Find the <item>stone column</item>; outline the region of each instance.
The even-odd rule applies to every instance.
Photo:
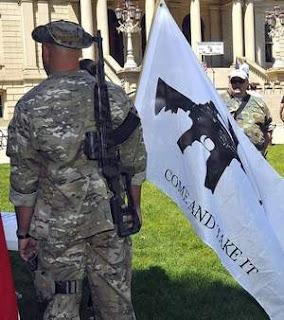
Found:
[[[155,9],[155,0],[145,0],[145,15],[146,31],[146,35],[147,39],[148,39],[151,26]]]
[[[37,25],[43,25],[49,22],[50,21],[49,16],[50,18],[50,10],[49,5],[47,1],[42,1],[38,0],[37,5],[37,14],[38,12],[37,21]],[[43,68],[43,65],[41,55],[42,51],[41,50],[41,45],[40,43],[36,43],[37,48],[38,60],[38,64],[40,68]]]
[[[243,46],[243,29],[242,8],[242,0],[233,0],[232,9],[232,29],[233,49],[233,63],[235,63],[237,57],[242,57],[244,53]]]
[[[220,8],[217,6],[210,6],[209,10],[210,14],[210,27],[211,33],[210,35],[211,41],[221,41],[221,15]],[[218,56],[213,56],[211,60],[214,66],[218,67],[221,66],[221,57],[220,55]]]
[[[107,0],[97,0],[96,16],[97,22],[97,30],[101,30],[101,35],[103,39],[103,44],[102,42],[103,47],[104,55],[109,55],[110,53],[109,37],[108,18],[107,4]]]
[[[49,22],[49,10],[50,12],[48,1],[46,0],[38,0],[37,3],[37,25],[43,25]]]
[[[35,26],[34,22],[34,18],[33,1],[22,1],[21,5],[22,23],[23,44],[24,54],[24,68],[27,69],[37,69],[36,48],[35,42],[32,38],[31,34]]]
[[[254,1],[252,0],[247,0],[247,4],[245,12],[244,22],[245,38],[245,54],[246,58],[253,62],[255,62],[255,32],[254,11]]]
[[[88,32],[92,35],[94,34],[94,30],[92,8],[92,0],[80,0],[80,4],[81,22],[81,26]],[[95,58],[95,48],[93,44],[90,48],[83,49],[83,58],[86,58],[94,60]]]
[[[202,56],[198,54],[198,42],[201,42],[202,39],[201,34],[201,27],[200,8],[200,0],[191,0],[190,9],[191,24],[190,29],[191,27],[191,45],[194,52],[198,58],[200,61]]]

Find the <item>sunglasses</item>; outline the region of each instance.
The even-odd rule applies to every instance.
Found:
[[[233,78],[230,80],[231,84],[241,84],[245,83],[245,80],[240,78]]]

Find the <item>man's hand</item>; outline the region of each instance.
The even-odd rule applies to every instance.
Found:
[[[20,256],[24,261],[27,261],[37,254],[37,240],[31,237],[29,238],[23,239],[19,239],[18,242],[18,248]]]
[[[32,257],[36,252],[36,247],[37,241],[33,238],[28,236],[28,231],[29,231],[34,209],[33,207],[17,206],[19,207],[15,207],[18,228],[17,232],[18,242],[18,248],[20,256],[24,261],[26,261]]]
[[[123,222],[128,224],[128,227],[131,228],[134,226],[134,218],[133,214],[129,214],[129,215],[123,217]],[[136,208],[136,212],[139,219],[140,224],[142,227],[142,217],[141,210],[140,208]]]
[[[141,202],[141,185],[131,185],[131,192],[130,190],[133,199],[134,205],[135,208],[141,225],[142,227],[142,216],[140,204]]]
[[[138,217],[139,217],[139,220],[142,227],[142,215],[140,207],[138,208],[136,208]]]

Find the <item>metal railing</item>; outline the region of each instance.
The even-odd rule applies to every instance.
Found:
[[[269,78],[266,73],[266,70],[260,66],[256,63],[249,60],[244,57],[239,57],[237,58],[239,62],[243,63],[244,61],[249,65],[250,71],[251,72],[257,77],[261,80],[262,83],[265,83],[269,81]]]
[[[252,74],[259,80],[257,84],[257,88],[262,90],[263,94],[270,93],[277,94],[275,93],[282,94],[283,94],[284,90],[284,82],[282,81],[272,81],[269,77],[266,70],[254,62],[253,62],[249,60],[244,57],[238,57],[237,60],[241,63],[245,62],[249,65],[249,69]]]
[[[118,85],[121,85],[121,81],[118,76],[117,74],[122,68],[113,57],[109,55],[105,55],[104,57],[105,67],[106,79]]]

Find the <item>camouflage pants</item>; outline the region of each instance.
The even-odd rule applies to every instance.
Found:
[[[52,244],[46,241],[39,241],[39,259],[38,269],[35,273],[35,286],[38,293],[41,297],[48,301],[48,304],[44,314],[44,320],[80,320],[79,311],[82,292],[82,282],[84,277],[87,276],[91,292],[95,313],[96,320],[136,320],[131,301],[131,240],[128,238],[119,238],[115,231],[108,231],[93,236],[89,238],[67,243],[58,243]],[[55,281],[71,281],[77,285],[76,293],[55,293]]]

